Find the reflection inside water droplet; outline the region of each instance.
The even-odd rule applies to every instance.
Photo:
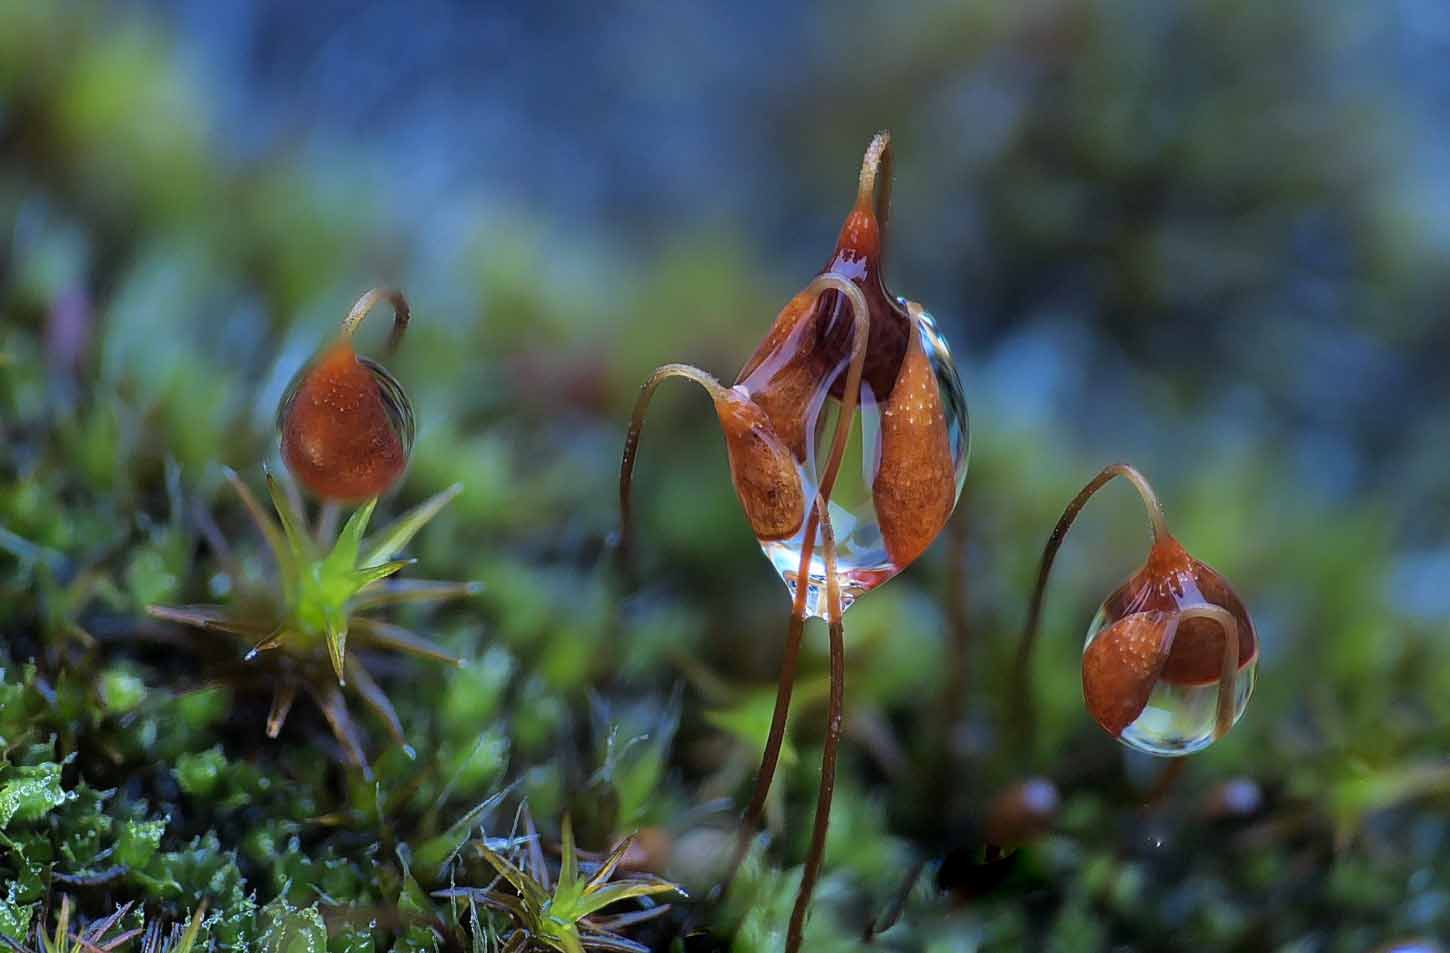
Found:
[[[1196,683],[1175,683],[1167,677],[1160,677],[1155,683],[1142,712],[1117,736],[1124,745],[1152,755],[1173,757],[1191,754],[1206,748],[1215,741],[1219,687],[1218,680]],[[1242,716],[1254,688],[1257,660],[1256,655],[1238,669],[1234,685],[1233,723]],[[1115,619],[1100,607],[1091,624],[1084,645],[1085,650]]]

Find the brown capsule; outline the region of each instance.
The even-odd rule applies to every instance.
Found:
[[[819,410],[813,398],[824,385],[836,401],[845,398],[846,371],[852,356],[854,340],[853,313],[840,293],[826,292],[818,297],[798,295],[783,309],[766,337],[736,379],[767,412],[778,435],[797,456],[803,459],[808,418]],[[819,274],[835,274],[854,283],[863,293],[869,325],[860,389],[874,401],[885,401],[893,392],[912,336],[912,322],[905,305],[885,288],[882,266],[886,218],[889,212],[890,156],[889,136],[883,132],[874,139],[864,162],[856,202],[843,225],[833,254]]]
[[[1117,737],[1141,715],[1162,672],[1177,625],[1177,613],[1162,611],[1144,611],[1127,615],[1103,629],[1092,641],[1084,652],[1082,671],[1084,696],[1089,713],[1110,734]]]
[[[891,159],[889,137],[883,133],[874,139],[863,162],[857,196],[826,266],[806,289],[788,302],[737,378],[735,389],[761,408],[771,431],[803,471],[807,501],[816,489],[844,523],[838,542],[840,582],[847,604],[899,572],[921,555],[943,528],[954,507],[966,459],[966,407],[951,357],[929,314],[889,293],[883,275]],[[806,549],[801,539],[762,535],[762,542],[783,541],[779,551],[766,551],[792,587],[803,573],[792,557]],[[841,458],[853,427],[860,427],[863,458],[859,462]],[[857,470],[862,479],[840,480],[851,485],[838,493],[838,476]]]
[[[356,354],[346,334],[297,375],[283,399],[278,414],[283,459],[292,474],[307,489],[325,500],[355,502],[382,495],[402,477],[414,438],[414,418],[410,402],[400,384],[380,365]]]
[[[1104,619],[1111,622],[1139,611],[1180,611],[1198,605],[1216,606],[1228,612],[1238,625],[1238,668],[1243,671],[1257,661],[1258,640],[1248,611],[1220,573],[1190,556],[1172,536],[1164,535],[1156,541],[1144,566],[1106,600],[1103,607]],[[1219,681],[1224,653],[1224,628],[1206,615],[1184,619],[1175,635],[1161,674],[1165,682],[1185,686],[1205,686]]]
[[[897,568],[909,565],[928,548],[945,525],[954,508],[957,494],[956,463],[951,449],[945,407],[936,375],[923,347],[920,335],[913,333],[891,396],[881,408],[881,460],[871,492],[888,556]]]
[[[765,414],[772,429],[784,446],[799,460],[804,461],[807,453],[807,412],[821,386],[822,374],[813,355],[817,343],[813,321],[816,313],[828,297],[832,308],[845,308],[835,293],[819,296],[803,290],[790,300],[782,310],[761,345],[737,378],[736,387],[742,389]]]
[[[716,408],[726,442],[732,481],[748,521],[758,539],[765,541],[789,538],[800,529],[805,513],[805,494],[795,460],[772,431],[767,414],[738,388],[719,388],[714,394]]]
[[[1199,750],[1227,732],[1242,713],[1253,688],[1258,642],[1251,618],[1221,575],[1190,556],[1161,526],[1145,566],[1106,599],[1090,627],[1083,657],[1083,692],[1089,711],[1105,730],[1128,745],[1156,755],[1179,756]]]

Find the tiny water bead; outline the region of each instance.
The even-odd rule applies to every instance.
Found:
[[[1188,555],[1170,535],[1158,539],[1145,566],[1104,601],[1090,625],[1084,645],[1083,682],[1088,708],[1104,729],[1128,746],[1158,756],[1183,756],[1204,749],[1240,719],[1255,685],[1258,639],[1247,611],[1220,574]]]

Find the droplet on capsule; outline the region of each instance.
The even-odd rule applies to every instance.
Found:
[[[395,485],[405,471],[414,438],[415,425],[411,402],[397,380],[378,363],[357,355],[346,335],[325,349],[314,361],[299,372],[285,394],[278,411],[282,456],[291,473],[311,492],[324,499],[341,502],[355,502],[379,496]]]
[[[1088,710],[1104,729],[1130,747],[1160,756],[1183,756],[1207,747],[1241,717],[1253,689],[1259,642],[1246,608],[1219,573],[1190,556],[1170,535],[1157,540],[1145,565],[1104,601],[1090,626],[1083,654],[1083,688]]]
[[[760,408],[777,440],[799,467],[807,511],[818,490],[827,501],[836,543],[837,577],[844,607],[896,575],[921,555],[943,528],[956,503],[965,475],[969,443],[966,401],[952,356],[930,313],[887,290],[883,271],[889,210],[891,153],[889,137],[883,133],[874,139],[863,162],[856,199],[840,231],[835,248],[814,284],[827,277],[841,284],[814,294],[810,285],[786,304],[734,384]],[[806,612],[821,615],[826,571],[820,526],[807,518],[787,533],[758,534],[764,551],[793,594],[801,584],[807,585]],[[862,347],[857,393],[848,393],[853,356]],[[804,580],[801,559],[812,524],[816,527]],[[837,455],[836,434],[844,434],[844,455]]]

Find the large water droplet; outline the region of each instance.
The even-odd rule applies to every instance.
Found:
[[[969,424],[965,395],[947,344],[929,313],[918,311],[913,322],[916,337],[888,398],[882,402],[864,380],[839,473],[830,491],[828,509],[836,540],[838,577],[843,611],[857,599],[902,571],[944,526],[964,482],[969,454]],[[798,466],[809,509],[826,467],[842,405],[829,394],[837,376],[846,372],[844,361],[817,389],[807,421],[806,460]],[[762,548],[794,597],[809,520],[790,538],[760,541]],[[807,615],[825,618],[828,614],[823,536],[817,527],[808,572]]]
[[[1173,681],[1166,672],[1156,680],[1141,713],[1118,734],[1119,741],[1130,747],[1153,755],[1175,757],[1195,753],[1212,744],[1216,737],[1219,681]],[[1257,653],[1238,669],[1233,688],[1234,704],[1232,722],[1236,723],[1243,714],[1255,683],[1257,659]],[[1084,649],[1121,616],[1109,611],[1106,604],[1096,614],[1089,628],[1084,645]],[[1197,591],[1185,592],[1184,610],[1191,608]],[[1177,637],[1184,637],[1181,626]]]

